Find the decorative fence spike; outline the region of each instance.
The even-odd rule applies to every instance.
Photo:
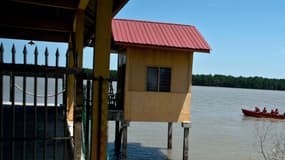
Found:
[[[68,59],[69,55],[69,46],[66,51],[65,58],[66,56],[66,61],[64,62],[66,62],[65,66],[68,66],[69,58]]]
[[[46,47],[44,55],[45,55],[45,65],[48,66],[48,59],[49,53],[48,52],[48,48]]]
[[[13,44],[11,52],[12,54],[12,64],[15,64],[15,56],[16,52],[15,45]]]
[[[37,47],[35,47],[34,56],[34,64],[37,65],[38,65],[38,51]]]
[[[25,44],[23,51],[23,57],[24,55],[23,59],[24,57],[23,61],[24,59],[24,64],[27,64],[27,49]]]
[[[55,56],[56,54],[56,67],[58,67],[59,63],[59,56],[60,56],[58,48],[57,48],[56,52]]]

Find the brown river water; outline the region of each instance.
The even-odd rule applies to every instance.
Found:
[[[269,109],[277,107],[280,112],[285,112],[285,91],[280,91],[245,89],[194,86],[192,88],[191,117],[192,127],[190,128],[189,147],[189,159],[194,160],[253,160],[262,159],[261,154],[258,153],[257,136],[258,132],[263,132],[262,126],[270,126],[272,134],[285,132],[285,120],[261,119],[246,117],[241,113],[241,108],[247,108],[252,109],[256,106],[265,107]],[[167,123],[131,122],[128,131],[128,159],[135,160],[181,160],[183,147],[183,129],[180,123],[174,123],[173,132],[173,149],[167,150]],[[114,122],[109,122],[109,142],[108,147],[110,159],[116,159],[112,157],[114,149]]]

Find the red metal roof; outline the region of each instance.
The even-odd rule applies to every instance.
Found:
[[[209,53],[211,49],[207,42],[196,28],[195,26],[175,24],[155,22],[140,21],[136,20],[118,19],[112,19],[112,30],[113,38],[116,44],[127,45],[144,45],[156,47],[164,47],[176,49],[181,49],[201,52],[205,52]]]

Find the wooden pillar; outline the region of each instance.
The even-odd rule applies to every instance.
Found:
[[[69,74],[67,77],[67,90],[66,94],[67,100],[67,120],[69,121],[73,121],[73,115],[75,99],[75,76],[73,74]],[[71,37],[70,39],[68,51],[68,65],[67,63],[68,68],[70,68],[74,67],[74,58],[73,47],[75,46],[72,46]]]
[[[184,129],[183,145],[183,160],[188,160],[189,154],[189,128],[191,127],[191,123],[189,122],[182,122],[182,126]]]
[[[92,137],[91,160],[106,160],[107,146],[107,137],[108,103],[108,83],[107,79],[109,78],[109,63],[110,57],[111,35],[111,28],[112,12],[113,0],[97,0],[96,7],[96,15],[95,36],[96,38],[94,51],[93,70],[93,75],[95,79],[93,82],[93,95],[92,118]]]
[[[168,136],[167,147],[168,149],[172,149],[172,138],[173,124],[174,123],[170,122],[168,124]]]
[[[73,120],[74,124],[74,159],[77,160],[81,160],[82,140],[82,117],[83,97],[83,81],[81,77],[77,75],[76,80],[76,102],[74,106]],[[84,10],[77,10],[76,18],[75,23],[74,30],[75,28],[74,42],[75,40],[74,51],[76,56],[75,63],[76,67],[80,72],[82,69],[83,56],[84,38],[84,19],[85,15],[84,14]]]
[[[127,160],[127,128],[128,130],[129,122],[127,121],[123,121],[122,126],[122,160]]]

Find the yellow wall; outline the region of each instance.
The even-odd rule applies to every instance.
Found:
[[[186,52],[169,50],[153,49],[149,48],[129,47],[126,52],[127,57],[125,87],[125,92],[124,119],[132,121],[148,121],[175,122],[190,121],[191,86],[193,53],[191,52]],[[171,92],[146,92],[146,74],[148,66],[161,67],[171,67]]]

